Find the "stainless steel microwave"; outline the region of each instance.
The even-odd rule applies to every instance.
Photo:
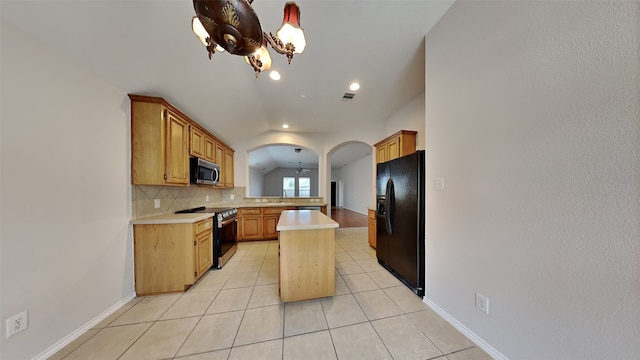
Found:
[[[190,171],[191,183],[199,184],[203,184],[218,185],[220,178],[220,166],[211,162],[199,158],[192,157],[190,160]]]

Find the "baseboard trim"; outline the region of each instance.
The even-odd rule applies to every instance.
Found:
[[[467,337],[479,347],[482,349],[493,358],[497,360],[509,360],[509,359],[492,346],[486,342],[457,320],[449,314],[436,304],[430,300],[425,297],[422,301],[425,303],[433,310],[441,316],[448,322]]]
[[[76,330],[33,358],[32,360],[45,360],[56,353],[86,332],[94,327],[102,321],[136,297],[135,291],[127,296],[81,327]]]

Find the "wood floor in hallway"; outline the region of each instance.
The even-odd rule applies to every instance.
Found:
[[[338,222],[340,228],[359,227],[368,227],[368,216],[347,209],[341,208],[331,208],[331,217],[334,221]]]

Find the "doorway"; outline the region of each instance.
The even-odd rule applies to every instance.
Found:
[[[331,181],[331,206],[332,208],[336,208],[337,207],[336,203],[337,195],[337,188],[336,183],[335,181]]]

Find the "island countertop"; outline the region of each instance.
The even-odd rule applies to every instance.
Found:
[[[339,224],[321,212],[316,210],[286,210],[281,213],[276,230],[278,231],[297,230],[328,229],[333,228],[338,228]]]

